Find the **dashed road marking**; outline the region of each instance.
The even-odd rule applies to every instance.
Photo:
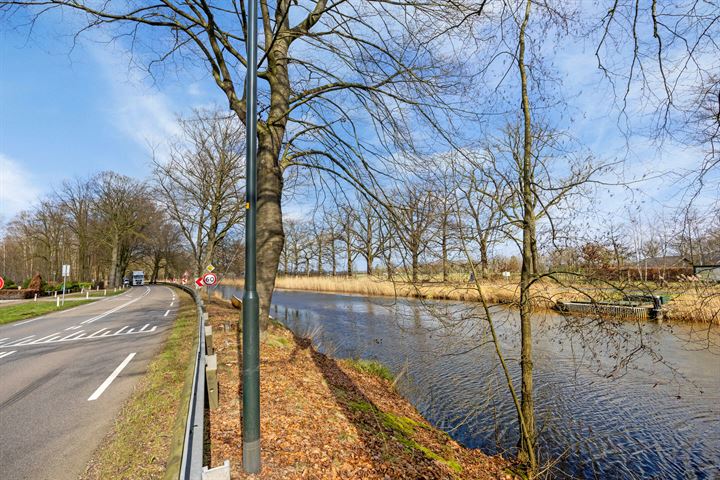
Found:
[[[144,297],[147,296],[151,289],[147,288],[147,290],[143,294],[136,298],[116,307],[96,316],[81,322],[81,324],[89,324],[94,322],[111,314],[116,312],[121,309],[129,305],[138,301]]]
[[[163,317],[167,317],[170,311],[171,310],[167,310],[163,316]]]
[[[133,328],[128,329],[128,326],[124,326],[116,330],[106,328],[102,328],[86,336],[85,330],[82,330],[68,334],[63,337],[62,334],[54,334],[38,339],[33,339],[34,336],[26,337],[2,346],[5,348],[24,346],[43,345],[60,343],[73,341],[93,339],[108,338],[123,335],[152,333],[157,330],[157,325],[150,327],[150,323],[144,325],[141,329],[137,331]]]
[[[129,363],[136,354],[137,353],[131,353],[122,362],[110,375],[95,391],[88,399],[88,401],[93,401],[98,399],[120,373]]]

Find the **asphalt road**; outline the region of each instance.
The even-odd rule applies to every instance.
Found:
[[[0,326],[0,480],[38,479],[76,479],[83,471],[93,452],[110,429],[122,404],[144,373],[149,362],[158,351],[175,317],[179,301],[173,290],[165,286],[132,287],[127,293],[53,314]]]

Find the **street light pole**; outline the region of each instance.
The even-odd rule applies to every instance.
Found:
[[[260,454],[259,338],[259,301],[256,289],[256,269],[257,159],[257,0],[248,0],[247,40],[246,115],[246,216],[245,279],[243,301],[242,352],[243,367],[242,380],[243,409],[242,413],[243,467],[246,473],[258,473],[261,467]]]

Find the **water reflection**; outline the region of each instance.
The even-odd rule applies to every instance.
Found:
[[[537,319],[535,331],[535,368],[536,404],[541,454],[544,459],[561,459],[555,475],[589,478],[720,478],[720,330],[681,325],[627,324],[611,329],[593,322],[571,328],[557,315],[545,315]],[[465,445],[491,452],[512,451],[517,435],[517,420],[485,327],[473,317],[476,305],[453,302],[422,302],[410,299],[389,299],[301,292],[276,291],[274,298],[274,315],[298,334],[312,336],[320,350],[341,357],[377,359],[396,372],[404,372],[399,387],[427,419]],[[498,328],[513,376],[519,376],[517,337],[518,322],[514,312],[497,309]],[[622,358],[632,353],[633,361],[627,365],[617,362]],[[639,337],[644,347],[636,351]],[[234,290],[224,289],[227,298]]]

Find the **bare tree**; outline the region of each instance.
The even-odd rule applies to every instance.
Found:
[[[410,280],[414,283],[418,283],[421,256],[427,252],[435,235],[434,227],[436,218],[435,198],[431,188],[427,185],[414,185],[410,184],[405,186],[403,191],[397,191],[395,203],[391,218],[396,234],[403,249],[406,265],[409,264]]]
[[[89,180],[75,178],[64,182],[57,194],[61,207],[67,212],[68,220],[67,224],[74,234],[77,242],[79,267],[79,278],[85,281],[90,280],[90,258],[91,226],[92,186]]]
[[[159,200],[168,207],[168,214],[177,225],[190,248],[195,262],[195,272],[198,276],[212,260],[217,246],[244,217],[244,189],[240,187],[244,178],[244,140],[240,124],[233,118],[216,111],[196,111],[192,118],[180,121],[184,136],[177,139],[167,161],[156,160],[154,173]]]
[[[137,246],[137,238],[142,228],[148,224],[147,214],[150,201],[149,191],[145,184],[136,181],[126,176],[107,171],[99,174],[93,179],[94,193],[94,208],[97,212],[102,231],[101,242],[110,249],[110,262],[108,280],[110,286],[118,286],[132,256],[133,251]]]
[[[369,192],[378,171],[369,159],[387,160],[386,150],[414,141],[409,133],[423,125],[435,129],[448,124],[451,115],[462,110],[464,59],[442,46],[453,25],[461,24],[469,15],[482,13],[485,1],[469,4],[445,0],[355,2],[318,0],[311,2],[261,2],[261,33],[259,109],[262,115],[258,125],[258,285],[262,325],[266,324],[278,264],[284,242],[281,203],[286,169],[298,169],[324,172]],[[114,3],[99,4],[83,0],[2,0],[7,16],[22,8],[39,15],[55,8],[79,13],[82,31],[101,27],[119,39],[127,34],[135,48],[152,45],[141,52],[160,55],[150,66],[169,59],[203,62],[212,75],[213,81],[227,99],[229,108],[244,122],[247,102],[242,88],[246,64],[244,39],[248,20],[242,3],[228,9],[224,2],[198,2],[168,1],[156,4]],[[363,138],[367,126],[376,131],[379,144]]]

